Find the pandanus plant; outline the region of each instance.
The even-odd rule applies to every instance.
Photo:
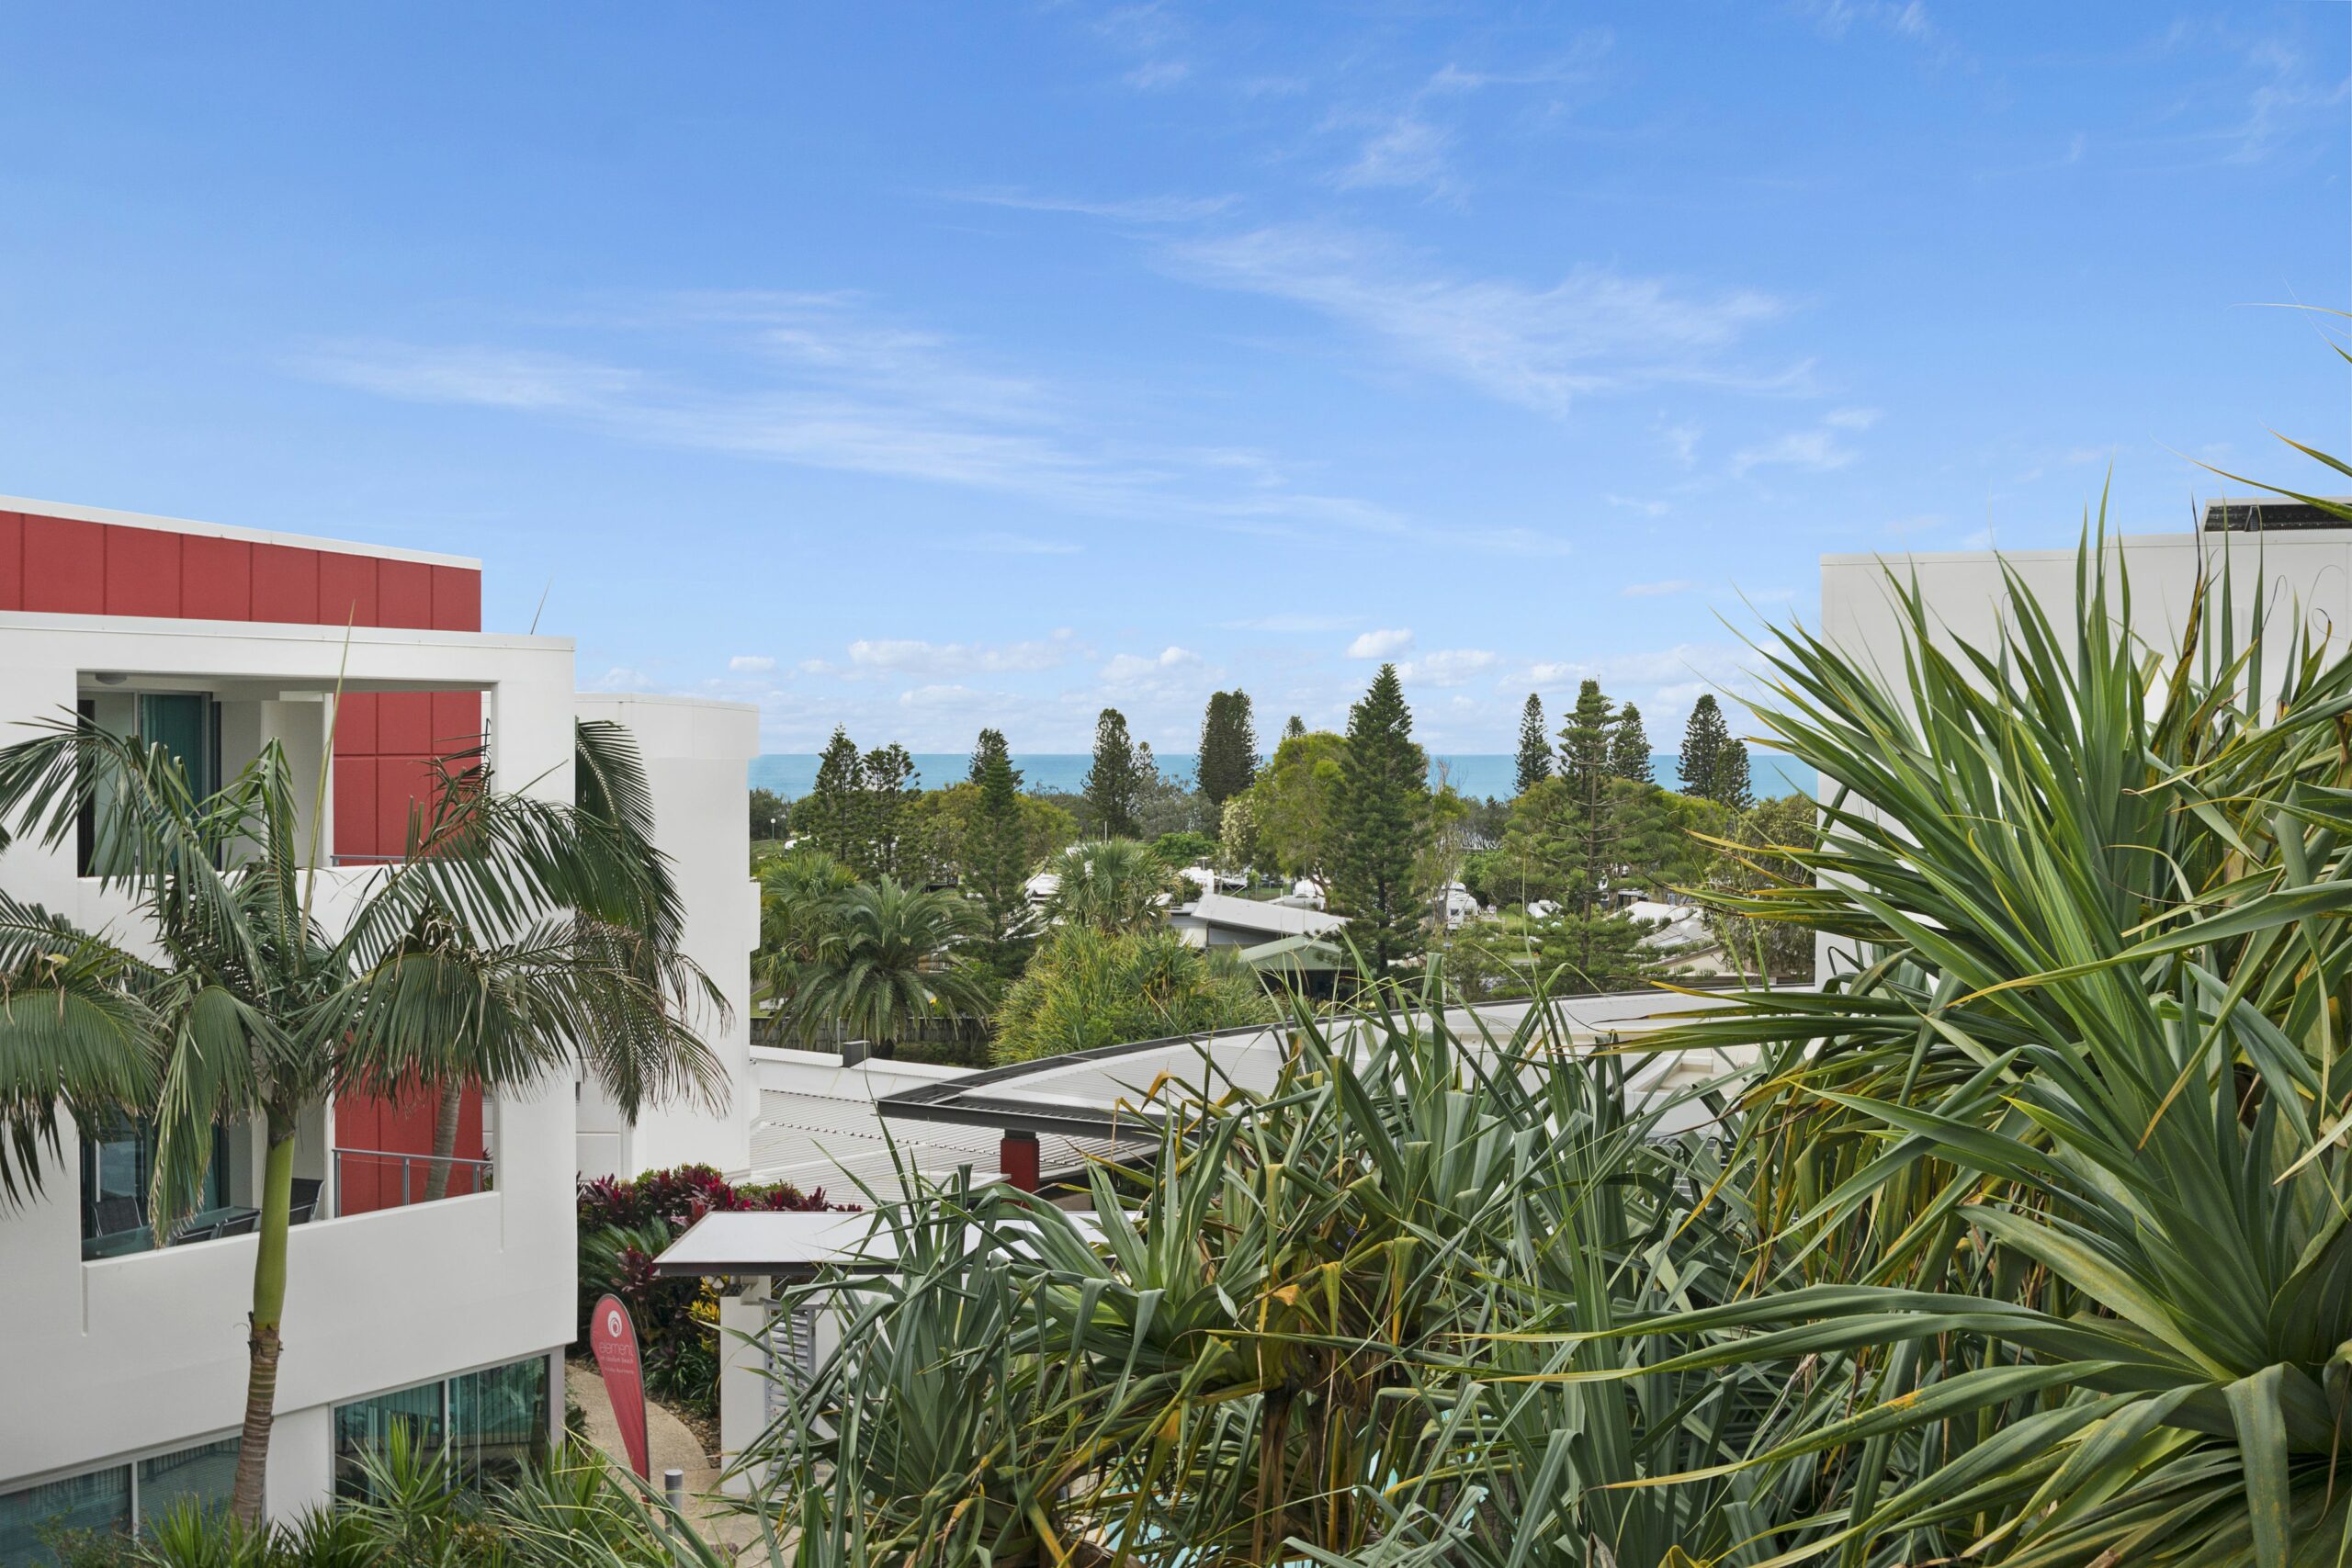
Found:
[[[259,1517],[282,1337],[296,1135],[303,1118],[334,1095],[432,1081],[523,1082],[581,1055],[604,1077],[660,1094],[714,1082],[717,1064],[663,994],[684,971],[649,957],[650,932],[630,919],[660,902],[639,846],[595,810],[493,789],[479,772],[456,779],[412,816],[403,858],[334,891],[336,917],[325,917],[317,831],[300,828],[300,782],[274,741],[216,793],[198,797],[168,751],[68,718],[0,750],[0,832],[61,852],[85,814],[94,826],[93,874],[130,903],[122,925],[96,932],[0,892],[0,1193],[19,1201],[38,1189],[70,1128],[128,1114],[151,1123],[155,1143],[148,1215],[160,1238],[193,1208],[220,1123],[256,1119],[266,1131],[249,1337],[249,1378],[232,1506],[245,1520]]]
[[[1632,1330],[1728,1337],[1656,1364],[1690,1371],[1776,1362],[1847,1381],[1849,1406],[1762,1455],[1846,1466],[1840,1517],[1781,1557],[1876,1562],[1904,1550],[2036,1564],[2337,1562],[2352,1538],[2352,1233],[2346,1202],[2352,1077],[2344,1034],[2352,966],[2352,663],[2311,637],[2291,604],[2261,604],[2241,574],[2261,547],[2245,539],[2197,583],[2167,643],[2132,636],[2128,571],[2100,531],[2081,548],[2073,624],[2055,618],[2012,570],[1999,637],[1978,648],[1943,635],[1916,584],[1886,581],[1905,628],[1897,678],[1809,635],[1787,633],[1758,716],[1771,744],[1826,778],[1819,841],[1781,847],[1805,876],[1726,901],[1736,913],[1822,933],[1855,957],[1855,972],[1819,993],[1755,992],[1675,1032],[1679,1044],[1761,1043],[1767,1059],[1747,1124],[1752,1201],[1766,1215],[1747,1295]]]

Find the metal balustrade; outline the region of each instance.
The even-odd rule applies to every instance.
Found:
[[[346,1214],[426,1202],[434,1168],[447,1167],[448,1176],[442,1197],[458,1197],[492,1190],[493,1162],[490,1159],[338,1147],[333,1151],[336,1213]],[[376,1201],[354,1210],[351,1195],[361,1192],[372,1194]]]

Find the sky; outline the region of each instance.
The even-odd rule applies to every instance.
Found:
[[[582,685],[756,701],[768,750],[813,751],[838,723],[862,743],[958,751],[989,724],[1022,751],[1082,750],[1105,705],[1163,751],[1190,751],[1209,691],[1245,688],[1269,740],[1290,713],[1329,728],[1391,660],[1433,750],[1507,750],[1531,689],[1556,711],[1585,677],[1637,704],[1667,748],[1700,693],[1737,700],[1773,627],[1812,615],[1822,553],[2069,544],[2110,481],[2109,516],[2129,532],[2186,528],[2220,468],[2303,486],[2320,481],[2272,433],[2352,448],[2352,396],[2319,309],[2352,306],[2352,10],[2342,5],[1690,3],[1633,6],[1290,5],[14,6],[0,23],[0,492],[458,553],[484,560],[486,626],[575,637]]]

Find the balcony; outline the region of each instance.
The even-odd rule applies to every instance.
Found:
[[[335,1215],[348,1216],[493,1190],[493,1163],[491,1159],[337,1146],[332,1151]]]

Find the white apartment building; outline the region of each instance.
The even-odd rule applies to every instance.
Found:
[[[2299,626],[2341,652],[2352,627],[2352,527],[2307,505],[2278,500],[2223,500],[2207,505],[2199,530],[2108,537],[2106,556],[2129,570],[2131,623],[2121,629],[2157,653],[2177,649],[2200,568],[2214,579],[2208,617],[2220,615],[2223,578],[2241,641],[2259,616],[2267,643],[2281,651],[2266,665],[2266,682],[2282,673],[2285,646]],[[2022,581],[2063,631],[2075,606],[2077,549],[2053,549],[1833,555],[1820,558],[1823,639],[1876,665],[1899,683],[1904,630],[1894,587],[1917,582],[1936,635],[1948,642],[1993,647],[2011,606],[2005,567]],[[1825,938],[1816,951],[1816,978],[1852,967],[1850,955],[1832,951]],[[2110,584],[2110,604],[2120,614],[2120,600]]]
[[[633,730],[654,788],[661,845],[675,863],[688,912],[687,948],[729,997],[731,1016],[698,1021],[736,1084],[749,1086],[748,954],[757,936],[755,889],[747,878],[746,767],[757,746],[754,709],[688,699],[575,695],[570,639],[482,632],[478,561],[0,497],[0,746],[29,733],[23,725],[74,714],[173,748],[198,781],[228,778],[272,738],[314,779],[325,769],[317,869],[326,917],[401,847],[411,801],[430,785],[429,760],[484,738],[500,786],[570,799],[575,717],[615,719]],[[752,1090],[718,1112],[661,1109],[628,1127],[591,1088],[558,1080],[520,1094],[468,1095],[448,1196],[424,1201],[430,1107],[350,1096],[313,1108],[297,1143],[297,1205],[266,1505],[273,1517],[297,1516],[354,1485],[356,1454],[396,1423],[451,1448],[469,1474],[494,1474],[546,1444],[560,1421],[560,1354],[575,1334],[575,1179],[695,1158],[732,1169],[748,1163]],[[40,1529],[129,1527],[180,1496],[225,1497],[243,1406],[258,1129],[220,1128],[205,1208],[164,1247],[153,1247],[144,1210],[146,1149],[137,1126],[79,1129],[29,1204],[0,1210],[0,1327],[9,1337],[8,1375],[0,1381],[0,1562],[44,1562]],[[128,904],[79,873],[81,848],[19,843],[0,855],[0,887],[90,927],[123,926]]]

